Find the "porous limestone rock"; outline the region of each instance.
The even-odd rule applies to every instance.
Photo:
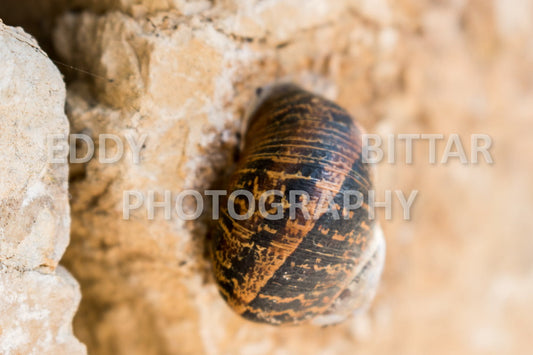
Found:
[[[13,22],[25,21],[54,46],[58,60],[75,68],[62,66],[69,81],[67,107],[73,133],[84,133],[96,139],[100,133],[118,134],[125,146],[126,156],[114,164],[102,164],[96,158],[86,164],[71,164],[73,240],[66,253],[65,264],[82,283],[83,300],[73,328],[93,354],[257,354],[526,353],[530,350],[533,287],[531,199],[532,127],[533,0],[416,1],[412,0],[195,0],[20,0],[0,3],[0,10],[10,4]],[[219,188],[232,163],[243,113],[257,86],[279,79],[291,80],[334,98],[370,131],[384,136],[397,133],[460,134],[466,140],[471,133],[491,134],[495,164],[463,165],[455,161],[444,165],[428,165],[427,144],[413,145],[414,163],[406,165],[404,145],[397,146],[397,163],[377,166],[377,196],[383,196],[383,189],[419,190],[410,221],[405,221],[395,205],[392,221],[382,221],[389,249],[382,282],[369,313],[338,326],[321,329],[306,326],[280,329],[246,322],[232,313],[216,291],[204,249],[210,227],[207,215],[199,221],[182,221],[173,213],[168,221],[159,208],[155,220],[148,220],[145,207],[132,211],[129,220],[123,220],[122,199],[126,190],[156,190],[159,201],[167,189],[175,195],[188,188]],[[145,137],[139,164],[134,162],[124,136]]]
[[[4,355],[27,354],[73,355],[80,354],[86,354],[85,346],[78,341],[72,334],[72,319],[80,301],[80,291],[77,282],[63,267],[59,266],[54,273],[46,274],[36,271],[22,271],[3,269],[0,273],[0,338],[0,353]]]
[[[0,25],[0,57],[2,61],[0,68],[0,116],[2,123],[0,134],[1,167],[2,177],[0,188],[0,262],[4,265],[21,269],[49,268],[53,270],[57,265],[68,244],[70,220],[68,198],[68,164],[53,164],[49,158],[49,143],[56,145],[59,137],[66,141],[69,127],[64,111],[65,87],[59,72],[33,39],[21,30]]]
[[[63,149],[63,158],[67,150],[65,146],[69,128],[68,122],[64,112],[65,86],[58,70],[41,50],[33,38],[18,28],[9,27],[0,22],[0,120],[1,124],[0,137],[0,301],[0,354],[86,354],[85,347],[72,334],[72,319],[80,300],[79,286],[69,273],[57,265],[69,241],[68,162],[54,163],[48,153],[49,142]]]
[[[123,219],[123,195],[132,189],[140,192],[146,201],[153,190],[157,201],[163,201],[165,190],[170,192],[173,206],[177,194],[187,189],[221,188],[225,173],[229,173],[238,144],[243,113],[254,96],[255,88],[279,80],[290,80],[333,98],[339,93],[342,103],[366,122],[376,115],[370,102],[394,89],[399,76],[396,39],[400,30],[392,27],[393,19],[385,2],[378,2],[386,14],[360,14],[350,1],[252,1],[222,1],[192,14],[172,11],[137,14],[119,11],[66,13],[58,20],[53,39],[60,60],[76,68],[67,72],[71,81],[68,92],[67,109],[73,133],[90,135],[95,143],[95,151],[99,152],[101,134],[114,134],[122,140],[125,155],[113,164],[103,164],[97,156],[85,164],[72,164],[71,186],[73,223],[72,240],[65,257],[66,266],[81,280],[83,299],[75,323],[76,334],[87,344],[90,352],[101,354],[198,354],[235,353],[236,347],[263,349],[267,354],[282,335],[274,329],[248,323],[231,312],[217,292],[204,251],[210,228],[208,212],[201,220],[187,221],[179,219],[173,207],[167,219],[162,208],[157,208],[154,220],[148,218],[147,203],[132,211],[128,219]],[[133,162],[127,136],[139,141],[145,136],[140,162]],[[318,329],[303,326],[285,348],[290,352],[303,346],[298,340],[303,333],[317,334]],[[116,153],[115,144],[111,142],[109,155]],[[380,87],[371,93],[366,89],[371,86]],[[341,332],[330,341],[343,339]],[[140,7],[150,2],[139,2]],[[235,337],[243,338],[236,344]]]

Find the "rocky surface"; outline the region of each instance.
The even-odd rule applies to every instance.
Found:
[[[258,86],[270,83],[277,78],[294,81],[331,97],[350,89],[353,95],[343,104],[368,122],[375,107],[365,105],[398,85],[399,71],[396,39],[400,30],[387,25],[393,18],[383,19],[383,28],[378,27],[377,19],[350,10],[349,4],[317,2],[310,6],[298,1],[285,6],[282,2],[248,4],[231,2],[207,9],[201,13],[184,16],[178,10],[140,16],[114,11],[99,15],[88,12],[63,15],[54,31],[54,43],[61,60],[91,73],[68,71],[73,84],[69,86],[67,109],[74,133],[87,133],[95,139],[103,133],[146,138],[139,165],[134,163],[129,152],[116,164],[102,164],[96,158],[84,165],[73,167],[71,181],[73,221],[72,243],[64,262],[82,281],[83,300],[75,324],[76,331],[93,353],[154,354],[234,353],[248,349],[269,353],[282,341],[283,334],[275,329],[251,324],[232,314],[216,291],[204,249],[210,226],[206,218],[195,222],[181,221],[173,210],[169,221],[160,209],[153,220],[148,220],[145,206],[132,212],[130,220],[123,220],[122,201],[124,191],[135,189],[147,196],[149,190],[155,190],[157,200],[162,200],[164,191],[171,191],[173,196],[186,189],[206,189],[220,186],[221,176],[230,169],[237,145],[242,117]],[[303,353],[316,345],[305,346],[300,341],[304,332],[323,333],[319,328],[299,328],[285,347],[289,351],[300,348]],[[381,92],[370,95],[366,89],[378,80]],[[385,68],[374,75],[366,75],[374,66]],[[294,15],[303,7],[308,13],[301,17]],[[328,341],[319,348],[329,349]],[[347,77],[359,77],[356,83]]]
[[[83,299],[74,324],[76,333],[93,354],[289,354],[416,353],[448,354],[527,353],[532,324],[533,273],[530,211],[533,193],[528,177],[533,162],[531,128],[533,78],[530,69],[533,61],[531,1],[335,1],[234,1],[56,1],[20,0],[40,4],[25,15],[15,12],[14,18],[37,24],[35,9],[52,17],[44,31],[60,61],[76,68],[64,68],[68,80],[67,107],[72,133],[86,134],[96,139],[104,132],[121,136],[125,154],[117,163],[105,164],[96,159],[71,166],[72,240],[63,262],[81,283]],[[377,168],[378,197],[387,189],[420,190],[410,221],[404,221],[395,207],[392,220],[381,219],[388,246],[383,282],[370,312],[336,327],[320,328],[308,326],[280,329],[246,322],[232,313],[217,293],[204,251],[210,228],[208,217],[195,222],[165,217],[161,208],[150,221],[145,206],[132,212],[128,221],[123,219],[123,195],[126,190],[155,191],[159,201],[167,189],[174,195],[186,189],[219,188],[236,155],[242,118],[257,86],[288,79],[339,101],[370,131],[384,135],[402,133],[459,133],[468,149],[471,132],[491,135],[494,164],[428,164],[427,144],[414,145],[414,163],[406,164],[399,144],[397,164],[381,163]],[[145,138],[139,163],[133,160],[126,137]],[[439,159],[446,144],[439,142]]]
[[[0,90],[1,99],[0,112],[3,128],[0,133],[0,148],[2,152],[2,182],[0,186],[0,236],[1,240],[0,261],[3,265],[20,269],[55,268],[68,243],[70,220],[68,198],[68,164],[51,164],[48,154],[48,139],[60,134],[65,142],[68,132],[68,122],[64,112],[65,87],[57,69],[33,39],[21,30],[0,25],[0,55],[2,59]]]
[[[41,50],[33,38],[20,29],[9,27],[0,22],[0,118],[2,128],[0,132],[0,149],[2,156],[0,163],[1,178],[0,183],[0,300],[0,354],[85,354],[85,347],[73,336],[71,322],[80,301],[79,285],[66,270],[57,266],[69,242],[70,212],[68,201],[68,167],[66,159],[63,163],[52,163],[48,148],[51,137],[57,137],[52,143],[67,152],[65,145],[67,138],[69,126],[64,110],[65,96],[65,86],[58,70]]]
[[[72,319],[80,301],[80,294],[78,282],[60,265],[54,273],[46,274],[35,271],[25,271],[1,270],[0,275],[0,296],[2,300],[0,304],[0,328],[2,332],[0,336],[0,354],[62,354],[66,355],[77,354],[86,354],[85,346],[78,341],[72,334]]]

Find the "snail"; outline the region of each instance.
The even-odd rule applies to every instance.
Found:
[[[351,315],[367,308],[374,297],[384,263],[385,243],[379,224],[368,217],[368,205],[363,203],[359,208],[347,211],[347,207],[353,207],[352,194],[346,199],[346,192],[355,191],[367,201],[367,192],[371,187],[371,166],[362,162],[362,130],[346,111],[334,103],[291,84],[283,84],[258,92],[259,102],[249,116],[241,154],[235,170],[229,180],[228,195],[233,191],[248,191],[248,197],[230,195],[221,200],[220,212],[211,245],[214,273],[219,292],[233,310],[246,319],[275,325],[309,323],[320,325],[329,325],[339,323]],[[321,198],[326,191],[333,197],[329,200]],[[322,207],[320,201],[329,201],[328,209]],[[251,208],[263,202],[264,208]],[[273,211],[283,212],[273,217]]]

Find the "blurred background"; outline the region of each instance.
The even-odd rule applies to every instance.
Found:
[[[136,166],[125,160],[108,167],[93,161],[83,166],[71,166],[72,241],[62,262],[81,284],[82,300],[73,331],[93,354],[530,354],[533,343],[533,217],[533,0],[333,1],[179,1],[87,0],[69,1],[19,0],[0,3],[0,17],[6,25],[21,26],[35,37],[63,73],[67,82],[67,111],[73,132],[122,134],[132,127],[149,135],[143,164]],[[370,311],[338,326],[323,328],[307,326],[280,329],[246,322],[232,313],[217,294],[203,247],[210,222],[147,221],[141,212],[133,221],[121,220],[122,192],[127,189],[163,188],[178,192],[186,188],[210,188],[231,163],[243,113],[256,87],[280,78],[287,78],[338,101],[372,133],[383,135],[412,133],[459,134],[469,157],[471,133],[491,136],[493,164],[462,164],[455,158],[444,164],[428,164],[428,143],[415,143],[413,164],[405,164],[402,143],[397,144],[397,163],[380,162],[375,183],[380,197],[385,190],[419,191],[409,221],[404,220],[396,200],[391,221],[380,215],[387,242],[387,258],[381,285]],[[437,144],[437,156],[440,161],[446,142]]]

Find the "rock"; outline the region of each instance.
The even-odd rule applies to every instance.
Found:
[[[99,162],[97,157],[85,164],[71,164],[72,239],[63,264],[81,281],[83,297],[73,328],[94,354],[238,354],[469,353],[526,353],[530,350],[533,286],[531,198],[532,132],[533,93],[531,0],[456,1],[370,0],[156,0],[22,0],[0,3],[0,15],[6,13],[12,22],[25,24],[54,48],[58,60],[75,68],[61,66],[68,81],[67,110],[73,132],[93,137],[98,152],[98,135],[108,132],[122,138],[125,156],[113,165]],[[281,329],[252,324],[234,315],[217,294],[204,248],[210,229],[208,215],[197,221],[184,221],[173,212],[168,220],[160,207],[152,221],[147,217],[146,204],[132,211],[128,220],[123,220],[123,192],[137,189],[146,200],[151,189],[161,201],[167,189],[173,197],[187,189],[220,188],[237,150],[242,117],[258,86],[288,79],[337,100],[371,132],[383,135],[403,133],[460,134],[467,143],[472,132],[491,135],[495,163],[464,166],[454,161],[444,165],[428,165],[427,145],[414,143],[414,164],[405,164],[405,145],[397,144],[397,163],[384,162],[377,167],[377,196],[383,197],[383,190],[420,191],[408,222],[393,205],[393,220],[382,222],[388,248],[383,280],[369,312],[335,327],[319,328],[305,326]],[[140,162],[134,162],[125,136],[143,137]]]
[[[71,243],[65,257],[65,264],[82,282],[83,298],[74,328],[92,353],[112,354],[234,353],[233,339],[239,331],[252,337],[239,345],[268,349],[275,344],[277,335],[273,329],[264,332],[264,344],[255,344],[259,329],[233,314],[218,295],[204,251],[210,224],[206,215],[199,221],[182,221],[172,209],[169,220],[159,208],[153,221],[147,218],[146,206],[132,211],[128,220],[122,219],[124,191],[137,190],[147,199],[152,190],[159,202],[168,190],[172,197],[187,189],[203,190],[218,187],[231,166],[238,144],[242,115],[254,96],[255,88],[280,78],[293,81],[331,97],[349,90],[340,102],[367,121],[375,115],[364,105],[374,99],[365,86],[375,79],[363,74],[378,65],[386,65],[390,70],[380,72],[381,95],[386,95],[399,75],[395,61],[394,29],[388,29],[386,45],[376,47],[372,41],[380,35],[371,17],[362,18],[350,11],[350,2],[315,1],[311,7],[298,0],[286,5],[284,1],[258,2],[224,1],[199,13],[186,16],[172,10],[139,17],[115,10],[99,15],[91,12],[67,13],[60,18],[54,31],[53,43],[62,60],[78,68],[67,72],[72,81],[68,89],[67,110],[73,133],[88,134],[99,148],[100,134],[114,134],[123,141],[125,154],[117,163],[103,165],[96,156],[86,164],[72,164],[71,188],[73,221]],[[128,134],[138,138],[146,136],[139,164],[133,161],[126,140]],[[305,326],[299,332],[316,333],[320,330]],[[349,77],[360,77],[356,84]],[[343,338],[339,333],[332,341]]]
[[[79,286],[76,281],[63,267],[59,266],[53,274],[44,274],[37,271],[27,271],[23,272],[3,269],[0,273],[0,315],[0,353],[5,355],[16,354],[52,354],[57,355],[86,354],[85,346],[78,341],[72,334],[72,319],[77,309],[81,296]]]
[[[18,28],[11,28],[0,22],[0,116],[2,128],[0,132],[0,149],[2,153],[0,189],[0,300],[0,354],[86,354],[85,346],[73,336],[71,322],[80,300],[79,284],[58,264],[69,241],[70,213],[68,201],[68,167],[66,159],[61,163],[53,163],[48,148],[51,138],[56,137],[53,143],[63,150],[63,158],[67,152],[66,145],[69,126],[64,110],[65,87],[59,72],[33,38]]]
[[[62,137],[65,142],[69,129],[68,121],[64,112],[65,88],[60,73],[33,39],[21,30],[0,25],[0,55],[3,64],[0,69],[0,115],[3,128],[0,132],[0,148],[2,152],[0,194],[0,261],[3,265],[21,270],[43,268],[53,270],[57,265],[69,241],[69,228],[70,222],[68,198],[68,164],[51,164],[48,153],[48,144],[55,135]]]

